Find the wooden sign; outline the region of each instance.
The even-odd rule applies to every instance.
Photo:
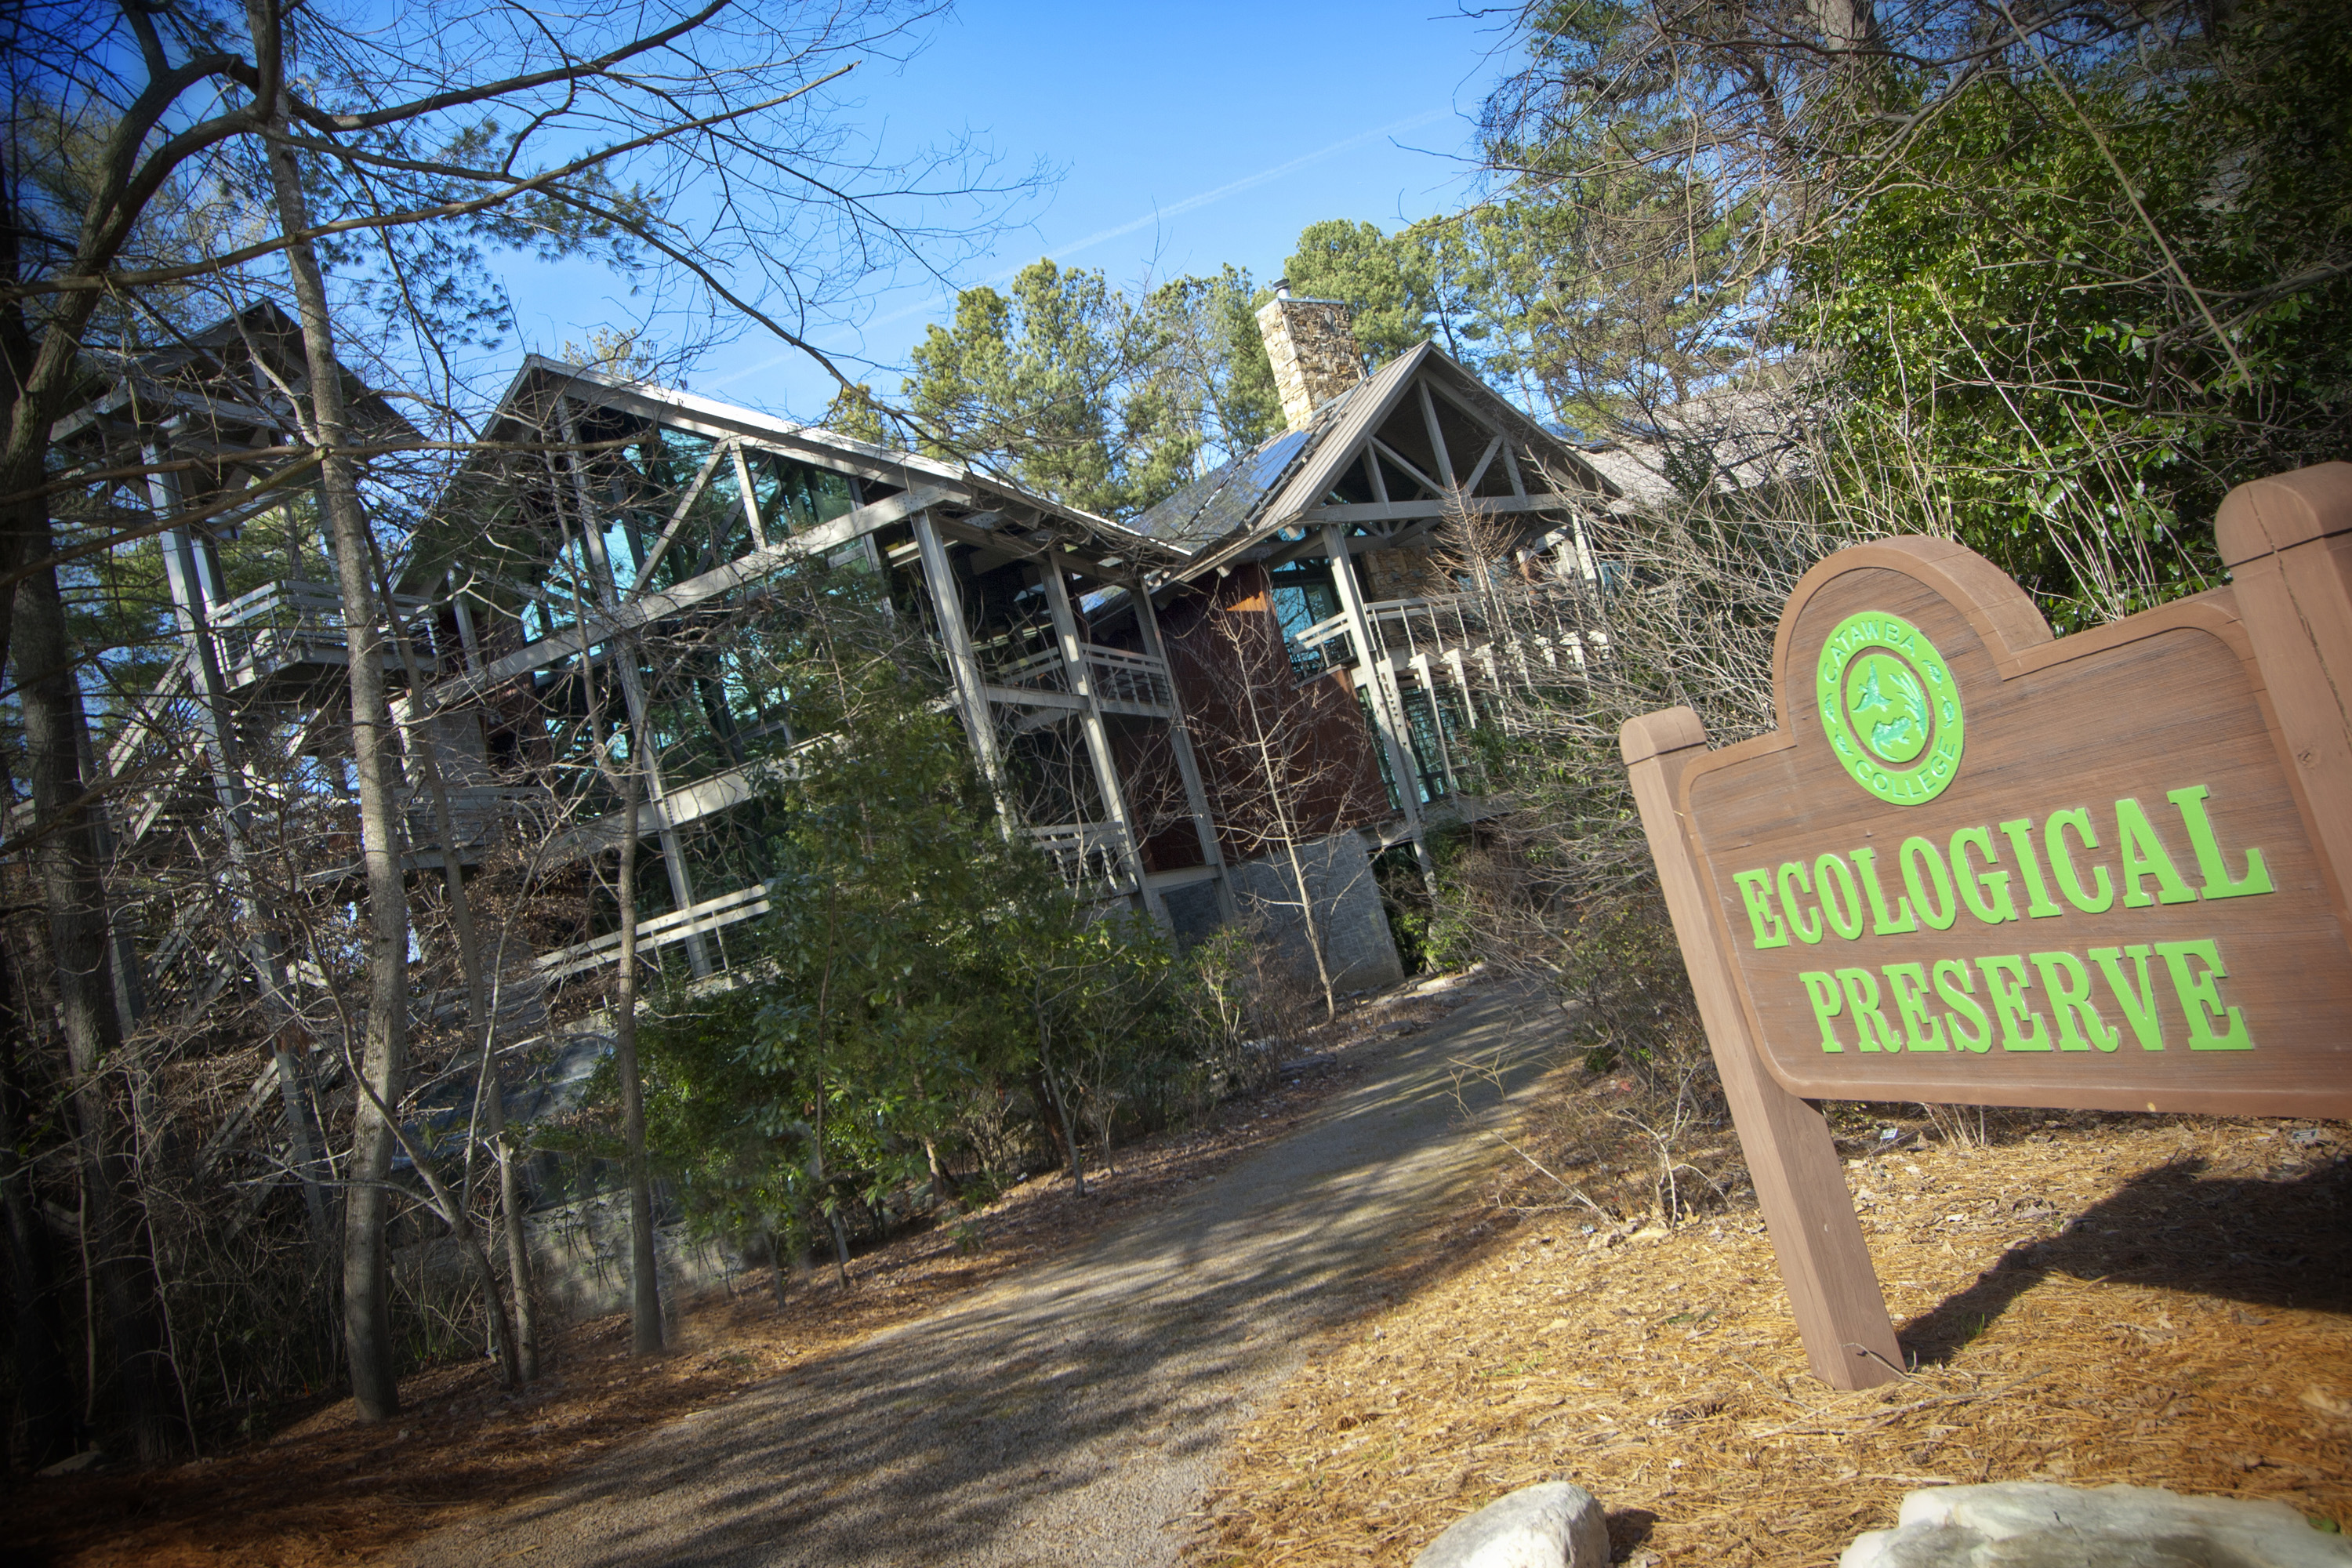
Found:
[[[1948,541],[1903,537],[1854,547],[1824,560],[1799,583],[1780,626],[1774,658],[1780,730],[1716,752],[1687,709],[1627,723],[1622,743],[1681,945],[1817,1374],[1842,1387],[1893,1377],[1901,1363],[1825,1127],[1805,1100],[1818,1098],[2341,1117],[2352,1112],[2352,465],[2331,464],[2233,491],[2218,530],[2235,583],[2096,630],[2055,640],[2026,595],[1987,561]]]

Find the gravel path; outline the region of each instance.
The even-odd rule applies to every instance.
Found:
[[[1488,988],[1423,1032],[1353,1047],[1344,1059],[1362,1072],[1305,1127],[1154,1215],[1104,1234],[1064,1258],[647,1436],[545,1496],[426,1538],[406,1558],[415,1568],[510,1562],[521,1568],[650,1568],[656,1564],[866,1565],[1168,1564],[1178,1556],[1174,1522],[1196,1509],[1216,1469],[1223,1437],[1299,1364],[1313,1330],[1362,1304],[1356,1286],[1391,1259],[1400,1232],[1460,1190],[1493,1146],[1462,1121],[1455,1062],[1500,1062],[1502,1088],[1523,1093],[1554,1014],[1528,994]],[[1489,1081],[1465,1091],[1481,1121],[1497,1113],[1501,1090]]]

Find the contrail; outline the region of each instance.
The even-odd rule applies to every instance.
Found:
[[[1056,261],[1278,178],[1370,141],[1423,126],[1445,117],[1452,110],[1436,108],[1378,128],[1369,130],[1268,168],[1152,211],[1123,224],[1096,233],[1045,253],[1048,258]],[[709,388],[716,388],[772,368],[795,356],[788,351],[704,384]],[[868,329],[936,310],[949,296],[929,298],[869,321]],[[1010,280],[1030,263],[992,274],[972,287]]]
[[[1415,128],[1444,117],[1449,110],[1433,110],[1343,140],[1280,164],[1185,199],[1115,227],[1106,229],[1048,254],[1057,260],[1096,245],[1139,230],[1170,217],[1202,207],[1229,195],[1271,181],[1328,157],[1378,138]],[[988,279],[992,282],[1015,276],[1019,268]]]

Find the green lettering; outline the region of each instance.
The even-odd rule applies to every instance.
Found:
[[[2113,1052],[2120,1042],[2120,1034],[2105,1026],[2091,999],[2091,977],[2080,960],[2068,952],[2050,952],[2029,954],[2052,1001],[2053,1015],[2059,1026],[2061,1050],[2089,1050],[2095,1046],[2100,1050]]]
[[[2165,960],[2189,1026],[2191,1050],[2244,1050],[2255,1048],[2239,1008],[2222,1004],[2216,982],[2228,974],[2220,956],[2216,941],[2209,940],[2155,943],[2155,952]],[[2194,973],[2189,966],[2192,958],[2205,964],[2204,973]],[[2217,1035],[2212,1025],[2218,1016],[2225,1022],[2225,1029]]]
[[[2053,813],[2044,823],[2044,842],[2059,888],[2070,903],[2084,912],[2099,913],[2108,910],[2114,903],[2114,892],[2105,866],[2094,865],[2095,893],[2085,891],[2063,835],[2069,828],[2075,832],[2086,849],[2100,847],[2088,810],[2078,808]]]
[[[1926,1008],[1929,982],[1927,971],[1919,963],[1883,965],[1889,990],[1903,1022],[1906,1047],[1910,1051],[1948,1051],[1943,1023]]]
[[[1826,972],[1803,972],[1798,976],[1808,992],[1822,1035],[1821,1047],[1826,1053],[1843,1053],[1844,1047],[1835,1031],[1832,1021],[1843,1010],[1843,994],[1835,979]]]
[[[1990,1019],[1974,999],[1974,983],[1968,965],[1958,961],[1946,960],[1935,963],[1932,973],[1937,994],[1951,1011],[1945,1016],[1954,1040],[1968,1050],[1980,1054],[1990,1050],[1992,1034]],[[1969,1020],[1969,1026],[1964,1030],[1961,1024],[1962,1014]]]
[[[1736,872],[1733,879],[1739,889],[1755,933],[1754,946],[1760,950],[1788,945],[1788,936],[1783,922],[1771,910],[1771,873],[1767,868]]]
[[[1999,824],[2000,828],[2011,845],[2029,899],[2027,913],[2030,918],[2048,918],[2061,915],[2064,911],[2050,898],[2032,838],[2032,821],[2029,818],[2020,818]]]
[[[1897,915],[1890,917],[1875,865],[1875,848],[1863,847],[1853,851],[1852,858],[1873,912],[1873,934],[1881,936],[1916,931],[1918,928],[1908,900],[1897,899]]]
[[[2114,947],[2091,949],[2089,957],[2100,967],[2138,1044],[2146,1050],[2163,1050],[2161,1016],[2148,971],[2149,948],[2145,944],[2132,944],[2120,950]],[[2127,984],[2119,965],[2119,959],[2127,956],[2136,966],[2137,986]]]
[[[1959,896],[1971,913],[1985,924],[1997,924],[2020,919],[2010,889],[2011,874],[2005,870],[1979,872],[1969,861],[1967,851],[1973,847],[1980,852],[1988,868],[2000,863],[1988,829],[1978,827],[1956,831],[1950,841],[1950,859]]]
[[[1851,941],[1858,938],[1863,931],[1860,895],[1851,870],[1843,858],[1832,852],[1819,857],[1814,867],[1814,886],[1824,919],[1841,938]],[[1842,893],[1832,893],[1832,876],[1843,886]]]
[[[1915,836],[1905,840],[1900,852],[1900,865],[1910,906],[1927,927],[1937,931],[1949,930],[1958,916],[1951,877],[1936,845],[1931,840]],[[1923,864],[1933,885],[1934,897],[1931,900],[1920,874]]]
[[[1856,1029],[1862,1051],[1900,1052],[1902,1047],[1880,1009],[1880,994],[1876,979],[1868,969],[1851,968],[1836,971],[1836,976],[1843,989],[1849,1011]]]
[[[2231,880],[2204,805],[2209,792],[2204,785],[2197,785],[2168,792],[2168,798],[2175,805],[2183,820],[2203,878],[2201,896],[2209,900],[2269,893],[2275,890],[2260,847],[2248,848],[2246,876]]]
[[[2053,1051],[2042,1015],[2031,1009],[2025,994],[2031,985],[2023,959],[2015,955],[1978,958],[1976,964],[1986,979],[1988,998],[2000,1023],[2004,1051]]]
[[[2124,903],[2128,907],[2147,907],[2160,900],[2147,894],[2141,886],[2142,879],[2152,874],[2157,879],[2161,902],[2168,905],[2192,901],[2196,897],[2180,876],[2160,838],[2136,798],[2126,797],[2116,802],[2118,842],[2122,852],[2122,877],[2125,887]]]
[[[1790,861],[1782,864],[1779,870],[1778,888],[1781,909],[1786,917],[1788,927],[1800,940],[1808,944],[1818,944],[1822,933],[1822,920],[1818,910],[1801,911],[1791,889],[1792,874],[1803,895],[1811,896],[1811,886],[1802,862]],[[1804,924],[1803,913],[1811,913],[1811,925]]]

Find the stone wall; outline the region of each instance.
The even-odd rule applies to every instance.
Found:
[[[1339,302],[1291,298],[1279,294],[1256,312],[1288,426],[1294,429],[1306,428],[1319,404],[1351,388],[1364,378],[1362,353],[1352,331],[1349,309]]]
[[[1337,989],[1351,991],[1381,987],[1400,982],[1403,972],[1363,837],[1355,832],[1343,832],[1298,848]],[[1312,978],[1315,967],[1286,854],[1279,853],[1233,868],[1233,884],[1245,918],[1260,921],[1267,942],[1302,975]]]
[[[1436,581],[1436,567],[1433,552],[1427,544],[1418,542],[1396,549],[1364,551],[1358,558],[1362,569],[1367,600],[1376,603],[1408,598],[1426,597],[1444,590]]]
[[[616,1187],[574,1203],[533,1212],[526,1220],[541,1333],[593,1317],[627,1310],[630,1304],[629,1237],[626,1192]],[[717,1242],[698,1237],[679,1219],[662,1224],[656,1216],[656,1256],[666,1309],[715,1287],[765,1289],[766,1265],[753,1265]],[[446,1236],[395,1250],[393,1263],[403,1291],[443,1308],[475,1299],[479,1279],[458,1246]],[[494,1236],[488,1239],[503,1274],[503,1251]]]

